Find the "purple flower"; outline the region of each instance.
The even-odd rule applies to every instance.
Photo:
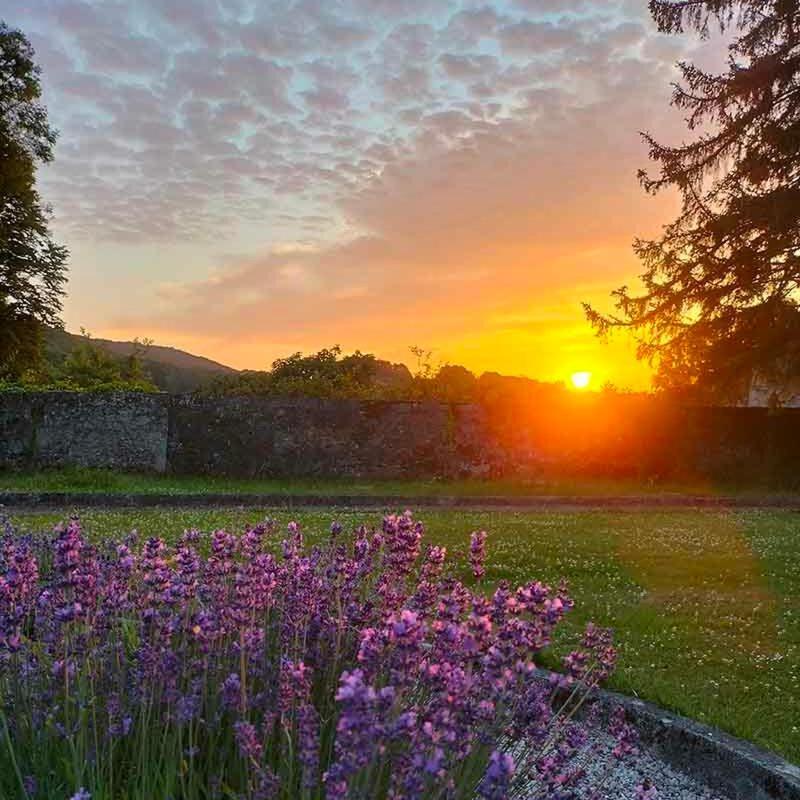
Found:
[[[515,769],[514,759],[508,754],[495,750],[490,755],[489,764],[478,789],[479,796],[488,800],[506,800]]]
[[[306,700],[310,692],[311,671],[302,661],[294,662],[288,659],[284,659],[281,666],[280,681],[279,706],[282,712],[288,712],[293,706],[298,705]]]
[[[283,541],[282,546],[283,555],[286,560],[291,560],[299,555],[303,548],[303,535],[298,523],[291,521],[287,526],[288,538]]]
[[[63,624],[84,618],[90,614],[97,601],[98,575],[99,566],[92,550],[83,540],[77,519],[71,519],[68,524],[57,530],[58,534],[54,547],[53,567],[55,574],[56,600],[55,617],[57,621]]]
[[[80,787],[77,792],[70,797],[69,800],[91,800],[91,795],[84,787]]]
[[[307,788],[314,788],[318,783],[319,755],[319,719],[316,711],[311,704],[305,703],[300,708],[298,712],[299,759],[303,775],[303,785]]]
[[[445,547],[435,546],[430,546],[427,548],[425,560],[422,567],[421,574],[423,580],[432,581],[440,577],[445,560],[447,551]]]
[[[469,559],[473,574],[476,580],[480,580],[485,574],[485,569],[484,564],[486,553],[485,546],[486,544],[487,534],[484,530],[471,533]]]
[[[424,635],[423,628],[416,613],[408,609],[404,609],[400,612],[392,615],[389,619],[387,626],[390,641],[400,647],[413,647],[421,641]]]
[[[26,617],[33,612],[36,589],[39,576],[37,561],[27,544],[7,539],[0,554],[0,653],[5,649],[15,653],[22,645],[22,628]]]
[[[326,796],[331,800],[347,797],[349,779],[370,762],[376,751],[382,747],[382,741],[387,731],[387,715],[395,697],[394,688],[389,686],[378,690],[366,682],[362,669],[342,673],[336,697],[342,710],[338,720],[334,760],[324,777]]]
[[[224,707],[230,710],[243,711],[242,704],[242,690],[239,675],[235,673],[230,673],[223,683],[220,691]]]
[[[181,724],[185,724],[199,716],[201,709],[202,701],[199,692],[193,691],[179,697],[176,704],[176,719]]]
[[[280,782],[276,775],[267,767],[258,769],[256,786],[253,792],[253,800],[273,800],[278,797],[280,789]]]
[[[162,539],[152,538],[146,542],[140,565],[145,592],[144,600],[149,613],[154,613],[158,605],[166,600],[172,576],[165,557],[166,553],[166,546]]]
[[[263,749],[255,727],[250,722],[240,721],[234,724],[234,729],[237,743],[241,754],[243,758],[257,763],[260,759]]]

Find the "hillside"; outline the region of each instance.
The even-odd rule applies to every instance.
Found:
[[[194,355],[176,348],[166,346],[150,345],[142,362],[151,379],[160,389],[171,393],[190,392],[220,376],[237,374],[237,370],[204,357]],[[64,359],[69,352],[81,342],[83,337],[63,330],[49,329],[46,334],[45,345],[48,360],[56,363]],[[92,342],[117,357],[122,358],[132,354],[135,344],[129,341],[118,341],[92,338]]]

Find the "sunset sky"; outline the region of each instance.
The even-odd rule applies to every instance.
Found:
[[[66,327],[112,338],[150,337],[239,367],[266,368],[276,356],[338,344],[410,363],[409,344],[435,349],[434,359],[549,380],[567,379],[574,370],[591,370],[594,382],[643,387],[649,374],[622,340],[607,347],[596,341],[581,312],[581,300],[607,306],[610,289],[634,281],[639,269],[630,247],[633,236],[654,234],[675,213],[675,197],[648,198],[639,187],[635,172],[648,161],[637,131],[649,128],[668,141],[684,137],[682,119],[667,107],[676,59],[697,56],[697,40],[657,34],[643,0],[311,0],[273,2],[236,0],[26,0],[6,7],[3,17],[29,35],[43,69],[44,98],[60,136],[55,162],[40,171],[41,192],[55,210],[55,233],[71,250]]]

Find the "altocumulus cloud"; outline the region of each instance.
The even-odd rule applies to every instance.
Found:
[[[240,363],[250,358],[257,342],[266,361],[278,345],[318,346],[336,339],[370,348],[397,349],[412,340],[457,342],[460,336],[525,318],[571,283],[593,291],[635,271],[628,247],[633,234],[651,232],[663,218],[667,200],[644,204],[633,173],[646,160],[636,132],[644,128],[680,129],[665,107],[675,59],[697,44],[658,36],[640,0],[295,0],[256,2],[249,0],[30,0],[6,20],[29,33],[43,67],[47,104],[61,135],[56,162],[42,173],[44,192],[56,210],[58,230],[80,257],[73,259],[76,286],[86,286],[93,253],[118,254],[106,268],[108,281],[123,280],[139,252],[157,242],[158,256],[141,263],[140,307],[154,310],[132,312],[123,300],[87,322],[104,330],[143,332],[187,342],[202,318],[206,350]],[[387,312],[414,317],[415,335],[393,342],[385,324]],[[77,297],[72,308],[88,314],[89,304]],[[248,348],[237,351],[237,336],[248,338]],[[213,337],[233,337],[224,348]]]

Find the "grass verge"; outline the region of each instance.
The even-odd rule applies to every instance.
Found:
[[[624,496],[677,494],[707,496],[724,495],[751,496],[781,496],[764,488],[694,482],[637,481],[633,479],[548,477],[526,479],[388,480],[341,479],[239,479],[205,476],[151,475],[77,468],[30,472],[0,471],[0,491],[37,492],[81,492],[115,494],[239,494],[312,495],[404,496],[411,497],[451,496],[464,497],[509,496]]]

